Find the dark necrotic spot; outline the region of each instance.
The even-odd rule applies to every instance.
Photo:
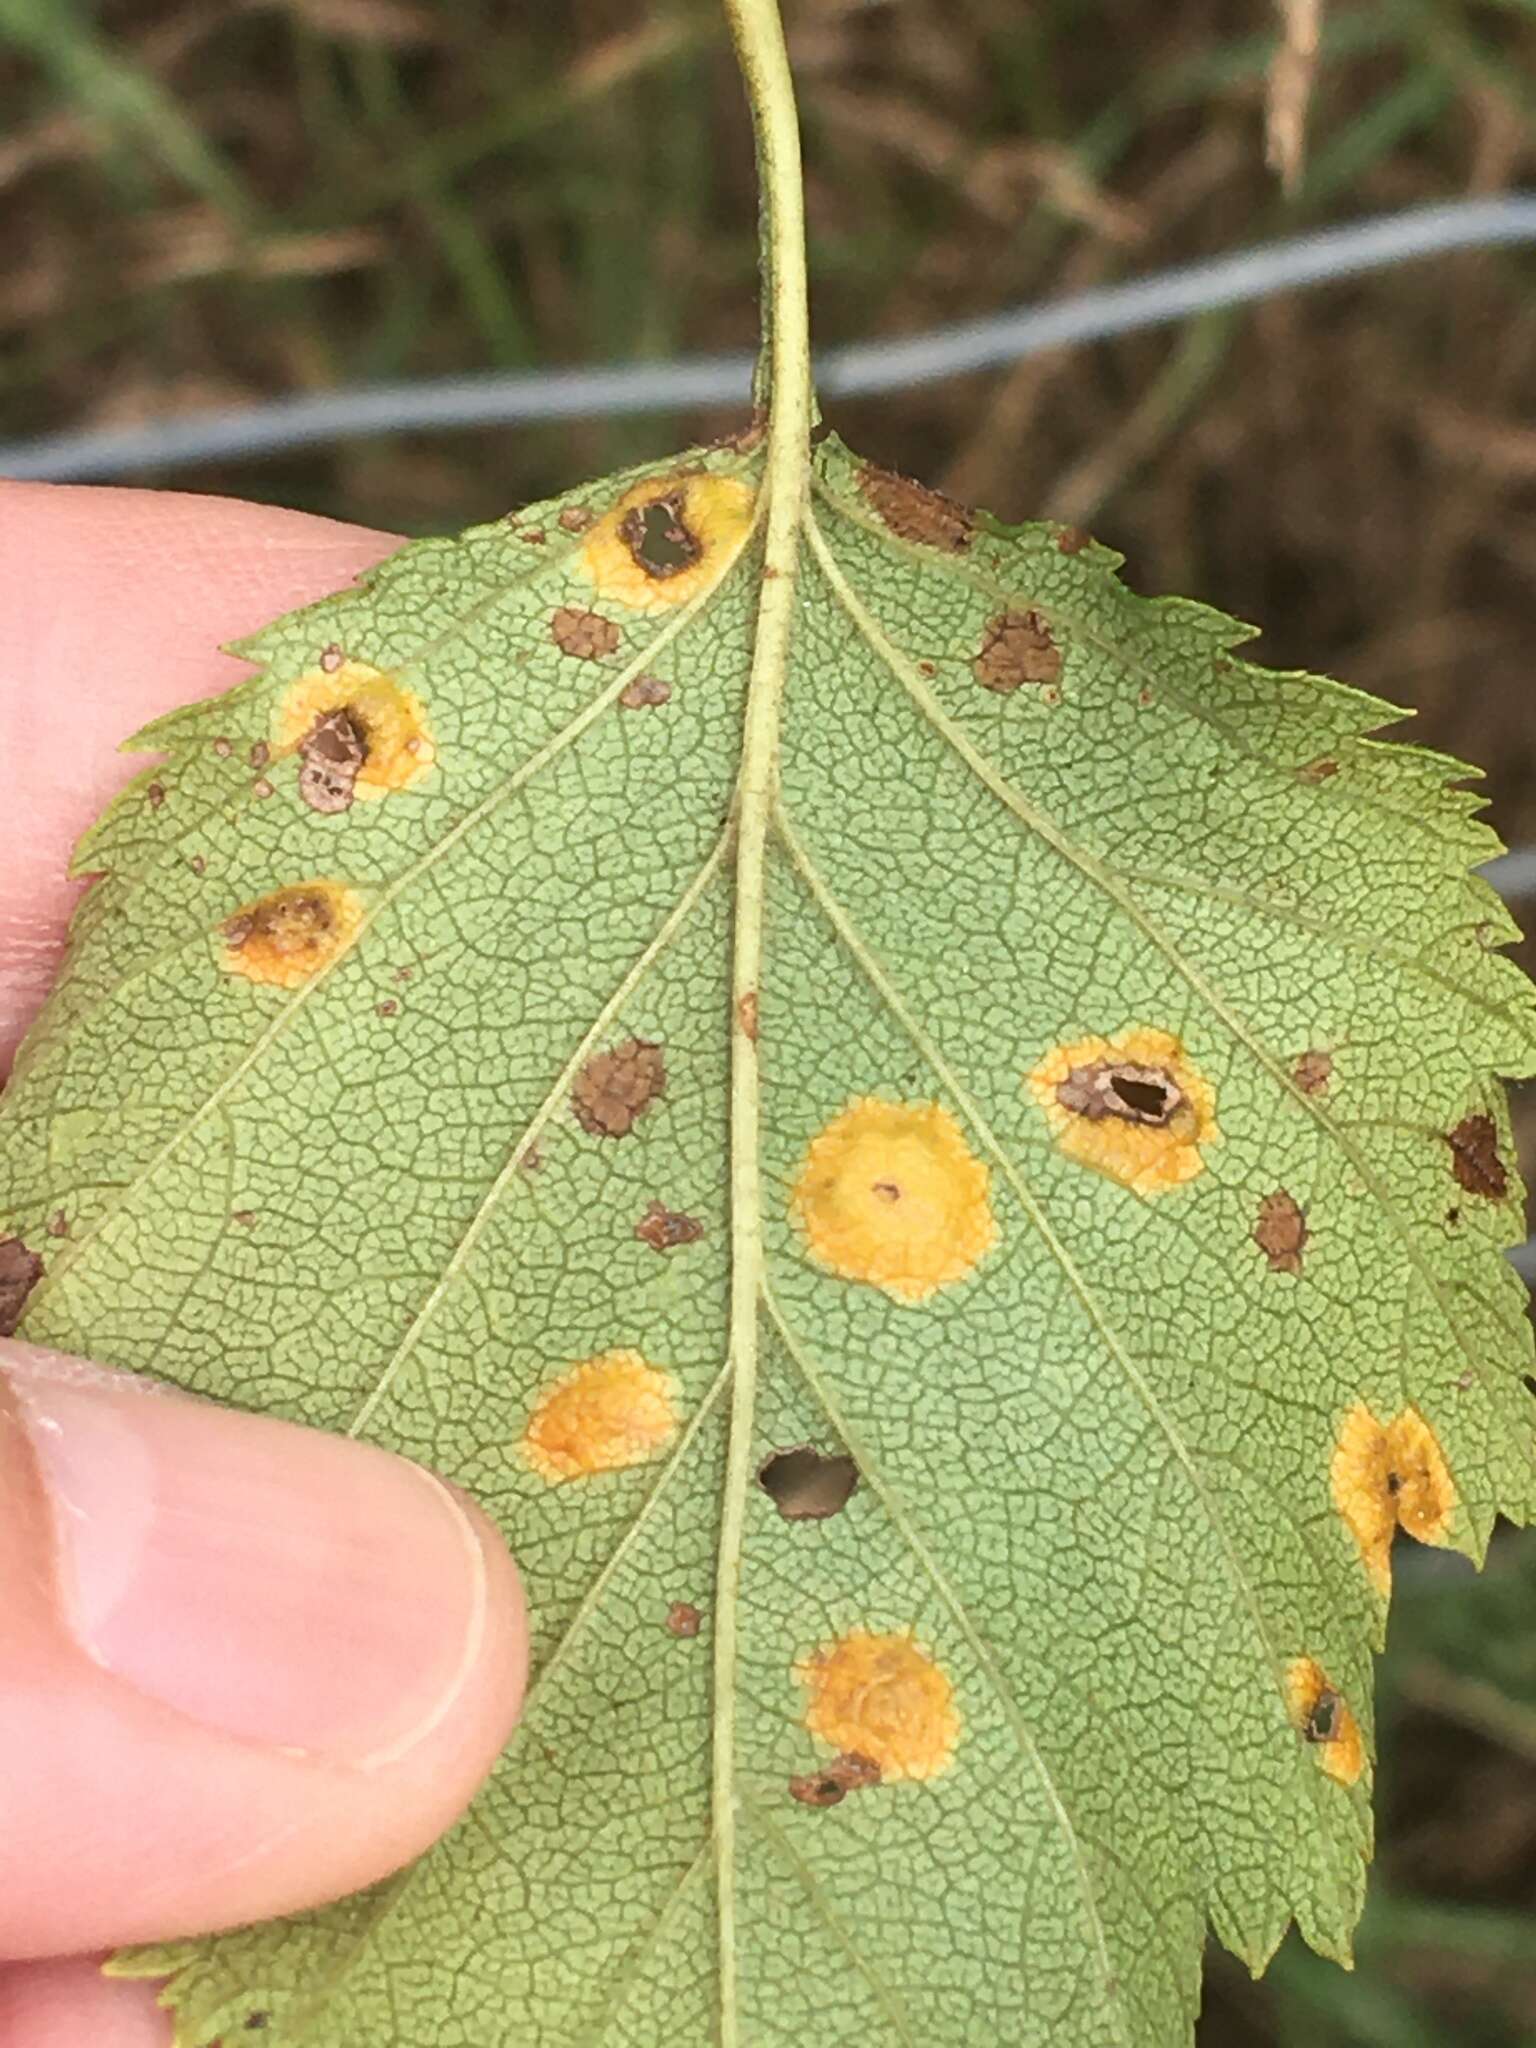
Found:
[[[1110,1118],[1137,1124],[1167,1125],[1183,1102],[1183,1093],[1170,1074],[1160,1069],[1125,1063],[1098,1062],[1073,1068],[1057,1087],[1057,1099],[1065,1108],[1094,1122]]]
[[[988,622],[982,645],[972,664],[973,672],[982,685],[997,694],[1009,695],[1025,684],[1053,685],[1059,679],[1062,668],[1062,655],[1043,617],[1037,610],[1001,613]]]
[[[633,1038],[609,1052],[594,1056],[581,1070],[572,1093],[572,1110],[583,1129],[593,1136],[620,1137],[631,1131],[639,1117],[664,1093],[667,1075],[661,1045]]]
[[[677,1247],[695,1242],[704,1236],[704,1226],[698,1219],[683,1213],[670,1210],[662,1202],[652,1199],[642,1220],[635,1227],[635,1236],[660,1254]]]
[[[1496,1125],[1493,1118],[1485,1113],[1466,1116],[1447,1136],[1446,1141],[1451,1148],[1453,1172],[1458,1183],[1465,1190],[1491,1200],[1503,1199],[1508,1189],[1508,1172],[1498,1150]]]
[[[851,1792],[869,1788],[881,1782],[880,1766],[869,1758],[853,1752],[844,1752],[821,1771],[791,1778],[788,1787],[791,1797],[803,1804],[820,1809],[836,1806]]]
[[[856,1461],[846,1454],[824,1454],[807,1444],[773,1452],[758,1469],[758,1483],[773,1501],[784,1520],[825,1520],[842,1511],[858,1485]]]
[[[975,531],[975,517],[968,508],[904,476],[867,463],[859,471],[859,486],[867,502],[889,530],[902,540],[962,553],[971,545]]]
[[[1337,1692],[1330,1687],[1325,1687],[1319,1694],[1312,1707],[1303,1730],[1306,1740],[1317,1743],[1325,1743],[1334,1739],[1338,1731],[1341,1701]]]
[[[363,723],[349,707],[342,707],[319,716],[300,748],[299,794],[308,807],[324,815],[347,811],[353,802],[356,778],[367,757],[367,739]]]
[[[654,580],[665,580],[692,566],[702,555],[702,544],[683,520],[684,493],[677,491],[631,509],[619,523],[619,535],[639,567]]]
[[[19,1238],[13,1236],[0,1239],[0,1337],[10,1337],[18,1329],[28,1297],[44,1273],[44,1260]]]

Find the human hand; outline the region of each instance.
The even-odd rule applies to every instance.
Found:
[[[0,2048],[167,2048],[171,2029],[151,1986],[102,1978],[102,1950],[294,1911],[369,1883],[418,1854],[462,1811],[505,1741],[521,1704],[526,1638],[519,1581],[498,1533],[476,1507],[418,1467],[366,1445],[234,1411],[15,1343],[0,1342]],[[395,546],[390,537],[257,506],[182,495],[0,484],[0,1075],[55,973],[77,885],[65,880],[71,843],[141,762],[114,752],[117,740],[154,714],[228,684],[239,672],[217,646],[339,586]]]

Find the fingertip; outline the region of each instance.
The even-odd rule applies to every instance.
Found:
[[[169,2015],[159,2005],[156,1984],[106,1978],[102,1973],[100,1956],[75,1956],[0,1966],[0,2048],[171,2048],[172,2027]]]

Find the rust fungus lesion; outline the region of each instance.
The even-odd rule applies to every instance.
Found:
[[[583,1129],[593,1136],[615,1138],[629,1134],[641,1116],[663,1096],[668,1081],[663,1047],[656,1042],[633,1038],[588,1060],[576,1076],[570,1107]]]
[[[28,1298],[45,1273],[45,1263],[40,1254],[30,1248],[19,1235],[0,1236],[0,1338],[15,1335],[24,1314]]]
[[[859,469],[858,484],[865,499],[881,522],[900,540],[934,547],[953,553],[963,553],[970,547],[976,532],[975,514],[968,507],[914,480],[867,462]]]
[[[1291,1723],[1306,1742],[1315,1746],[1323,1772],[1343,1786],[1352,1786],[1360,1779],[1365,1763],[1364,1743],[1355,1716],[1315,1659],[1301,1657],[1289,1661],[1284,1674],[1285,1703]]]
[[[1305,1213],[1292,1195],[1285,1189],[1278,1189],[1261,1199],[1252,1235],[1254,1242],[1265,1257],[1270,1271],[1298,1277],[1303,1269],[1303,1257],[1309,1234]]]
[[[856,1097],[812,1139],[793,1184],[789,1211],[815,1262],[839,1277],[875,1286],[902,1305],[917,1305],[968,1276],[997,1241],[988,1167],[973,1155],[956,1120],[940,1103]]]
[[[1458,1185],[1468,1192],[1492,1201],[1502,1200],[1508,1192],[1509,1172],[1499,1150],[1499,1134],[1494,1118],[1486,1113],[1475,1113],[1464,1118],[1444,1138],[1451,1151],[1451,1168]]]
[[[273,712],[272,751],[279,756],[298,755],[300,798],[317,813],[334,814],[349,809],[354,800],[376,801],[418,783],[434,766],[438,754],[422,700],[393,674],[361,661],[339,657],[339,650],[330,648],[281,695]]]
[[[712,589],[734,562],[751,531],[756,495],[750,484],[738,477],[695,470],[647,480],[629,489],[591,530],[578,559],[578,568],[602,597],[643,613],[672,609]]]
[[[550,617],[550,635],[561,652],[574,658],[590,660],[605,659],[618,651],[622,635],[617,623],[592,610],[575,606],[564,606],[557,609]]]
[[[1346,1412],[1340,1427],[1330,1465],[1330,1485],[1334,1505],[1352,1534],[1372,1583],[1385,1598],[1391,1591],[1391,1545],[1398,1528],[1420,1542],[1440,1547],[1448,1545],[1458,1496],[1436,1434],[1419,1410],[1411,1404],[1383,1423],[1364,1402],[1357,1402]]]
[[[633,1349],[618,1349],[596,1355],[577,1365],[542,1393],[518,1445],[525,1464],[551,1484],[621,1470],[649,1462],[666,1448],[678,1430],[677,1382]]]
[[[1062,669],[1062,652],[1040,610],[1004,611],[988,621],[980,648],[972,663],[973,673],[982,686],[999,695],[1010,695],[1026,684],[1052,686],[1058,682]]]
[[[319,879],[277,890],[238,909],[221,926],[220,964],[230,973],[260,984],[293,990],[330,965],[347,949],[363,926],[366,912],[360,894],[338,882]]]
[[[882,1633],[857,1628],[818,1648],[794,1665],[794,1676],[809,1692],[803,1723],[809,1733],[839,1754],[867,1759],[887,1781],[917,1781],[935,1778],[950,1767],[962,1729],[951,1680],[935,1659],[907,1632]]]
[[[634,1236],[659,1254],[699,1241],[706,1233],[701,1219],[669,1208],[662,1201],[652,1199],[644,1215],[634,1228]]]
[[[1328,1093],[1334,1064],[1331,1052],[1322,1048],[1308,1048],[1296,1056],[1291,1069],[1294,1084],[1305,1095],[1316,1098]]]
[[[1128,1026],[1108,1038],[1095,1035],[1054,1047],[1029,1073],[1026,1083],[1063,1155],[1149,1198],[1186,1184],[1205,1170],[1204,1148],[1220,1141],[1213,1089],[1173,1033],[1140,1025]]]
[[[788,1790],[791,1798],[801,1804],[817,1809],[827,1809],[840,1804],[849,1793],[869,1789],[881,1783],[882,1773],[879,1765],[872,1758],[853,1752],[843,1752],[819,1771],[789,1777]]]

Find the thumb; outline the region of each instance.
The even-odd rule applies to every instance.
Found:
[[[525,1671],[525,1626],[518,1577],[497,1532],[476,1507],[423,1469],[370,1446],[222,1407],[18,1344],[0,1344],[0,1957],[74,1952],[210,1929],[296,1910],[372,1882],[421,1852],[466,1806],[515,1722]]]

